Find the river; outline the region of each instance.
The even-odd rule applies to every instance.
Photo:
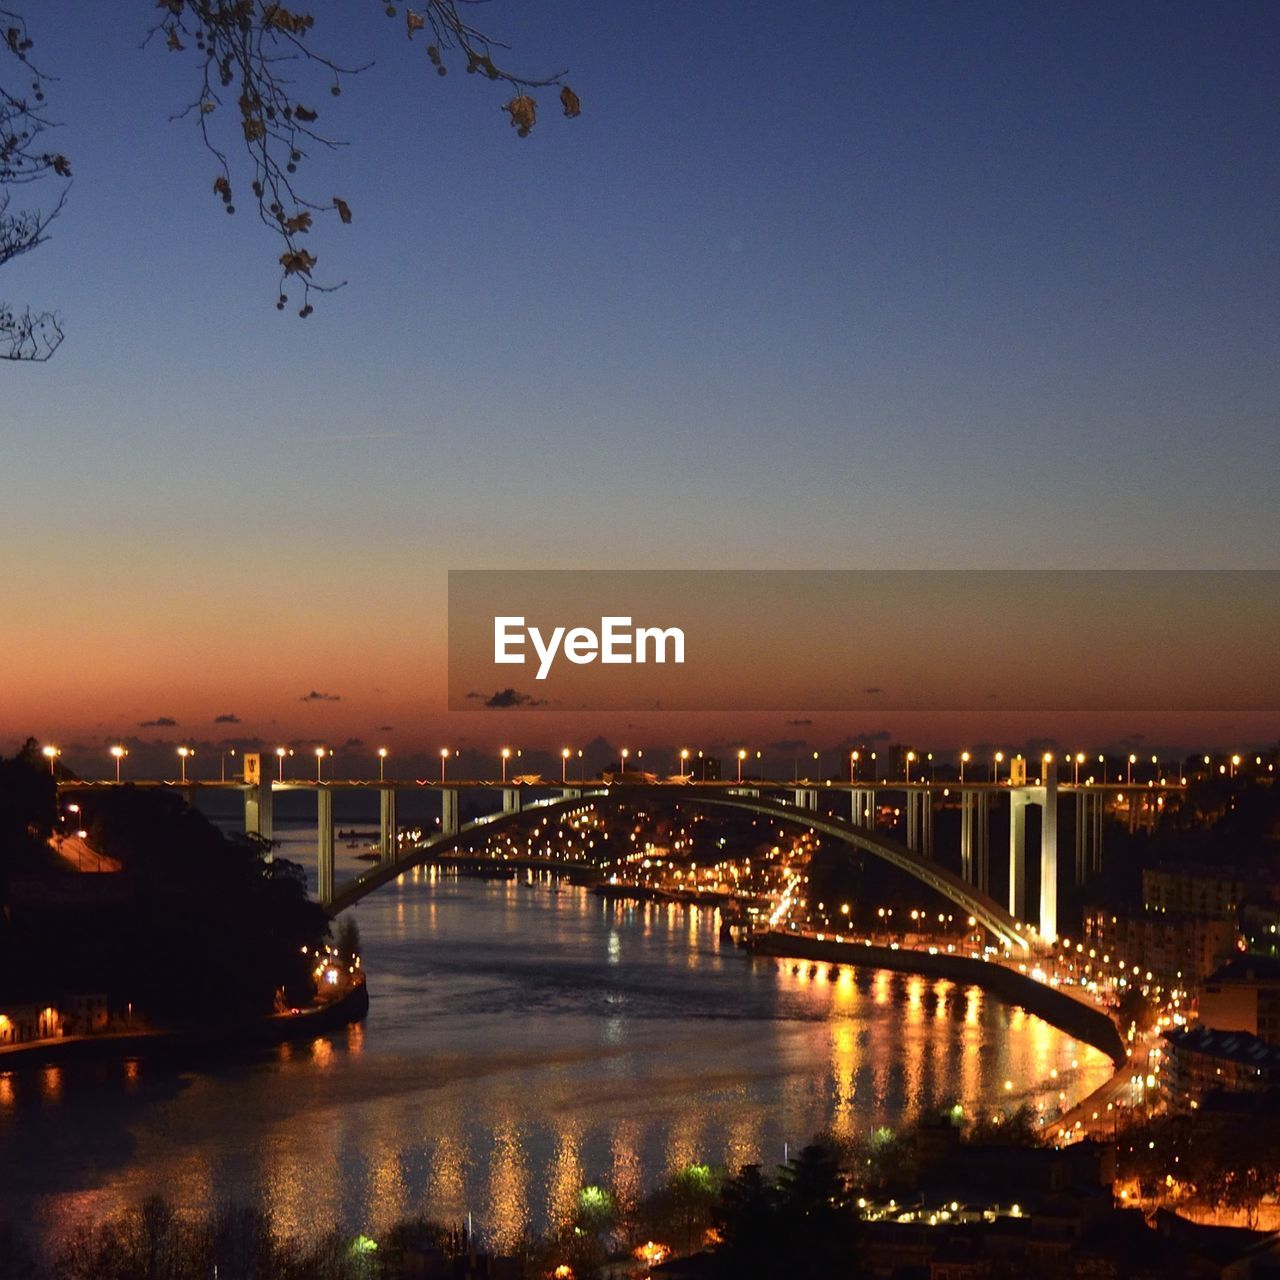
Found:
[[[344,1034],[185,1069],[150,1060],[0,1072],[0,1218],[27,1224],[48,1243],[74,1225],[160,1193],[193,1210],[227,1200],[264,1202],[284,1231],[311,1234],[337,1222],[375,1234],[399,1218],[419,1214],[456,1221],[471,1213],[478,1233],[499,1248],[561,1216],[583,1184],[600,1181],[631,1197],[686,1161],[771,1164],[821,1130],[847,1136],[958,1101],[968,1109],[1071,1103],[1106,1079],[1112,1067],[1103,1054],[973,988],[879,971],[830,970],[747,955],[719,939],[713,912],[670,905],[611,903],[545,876],[498,882],[422,868],[372,894],[356,908],[372,1001],[368,1020]],[[305,861],[308,838],[295,831],[283,850]],[[360,866],[343,850],[346,875]]]

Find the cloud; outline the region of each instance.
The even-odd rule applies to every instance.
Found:
[[[303,702],[337,702],[341,700],[340,695],[333,695],[325,692],[321,692],[314,689],[299,699]]]
[[[478,692],[468,693],[467,698],[483,699],[484,707],[496,709],[545,705],[545,700],[537,699],[530,694],[522,693],[509,686],[487,697],[483,694]]]
[[[394,726],[390,725],[381,725],[377,727],[377,732],[390,732],[394,731]]]
[[[871,695],[880,694],[884,690],[878,686],[870,686],[863,689],[864,694]]]
[[[167,716],[159,716],[152,719],[138,722],[138,727],[146,728],[167,727],[176,727],[178,722],[174,718]]]
[[[767,743],[767,750],[773,753],[789,753],[806,748],[808,744],[805,740],[797,739],[785,739]]]
[[[343,749],[352,749],[364,747],[364,740],[356,737],[349,737],[343,745]]]
[[[225,713],[215,717],[213,723],[218,724],[237,724],[241,723],[240,717],[232,713]]]
[[[786,721],[787,726],[798,727],[805,727],[813,725],[812,719],[806,718],[792,719]]]

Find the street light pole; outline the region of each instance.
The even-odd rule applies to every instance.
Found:
[[[185,785],[186,781],[186,764],[188,757],[194,755],[194,750],[186,746],[179,746],[176,751],[180,758],[181,783]]]
[[[110,754],[114,757],[115,763],[115,780],[118,785],[121,781],[121,770],[122,760],[128,753],[127,749],[120,745],[110,747]]]
[[[385,781],[385,762],[389,753],[387,748],[381,746],[377,753],[379,761],[379,782]]]

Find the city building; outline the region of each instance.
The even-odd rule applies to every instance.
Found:
[[[1234,921],[1220,917],[1178,914],[1149,911],[1130,914],[1095,907],[1084,910],[1084,930],[1088,945],[1130,966],[1137,965],[1142,972],[1150,972],[1154,979],[1166,985],[1193,983],[1205,978],[1237,952],[1237,931]]]
[[[1197,1108],[1207,1096],[1220,1092],[1245,1093],[1265,1093],[1280,1085],[1280,1046],[1269,1044],[1248,1032],[1197,1027],[1167,1031],[1163,1037],[1166,1044],[1166,1064],[1162,1074],[1172,1107],[1179,1110]]]
[[[1280,959],[1246,953],[1234,957],[1207,978],[1199,994],[1198,1021],[1202,1026],[1218,1030],[1244,1031],[1274,1045],[1280,1045]]]
[[[1245,899],[1247,885],[1242,875],[1230,869],[1147,867],[1142,872],[1143,905],[1147,911],[1169,914],[1216,917],[1235,920]]]

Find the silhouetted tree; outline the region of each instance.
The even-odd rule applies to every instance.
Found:
[[[138,15],[153,14],[146,40],[191,63],[196,84],[194,95],[178,117],[193,120],[215,167],[210,187],[228,213],[236,213],[236,189],[245,186],[261,220],[281,242],[278,310],[289,304],[286,283],[301,290],[299,315],[311,314],[313,292],[329,292],[343,283],[320,283],[314,274],[318,256],[309,248],[317,219],[327,217],[348,225],[355,215],[347,198],[304,192],[297,177],[312,150],[333,150],[338,140],[327,128],[321,103],[341,96],[344,84],[372,64],[348,61],[317,42],[315,13],[269,0],[143,0]],[[71,170],[67,156],[45,148],[41,136],[52,126],[44,107],[49,78],[31,59],[33,42],[22,12],[0,7],[0,33],[5,61],[0,68],[0,266],[42,244],[52,221],[62,211],[67,192],[64,184],[53,199],[29,208],[10,209],[10,191],[51,177],[69,179]],[[437,76],[445,76],[452,64],[497,83],[511,96],[503,108],[520,137],[528,137],[538,118],[536,90],[558,86],[560,107],[567,118],[580,114],[578,95],[562,83],[563,71],[535,78],[511,71],[494,58],[496,43],[462,17],[467,0],[420,0],[410,5],[379,2],[386,16],[400,24],[409,44],[425,51],[423,60]],[[64,336],[57,316],[0,304],[0,356],[18,360],[47,360]]]

